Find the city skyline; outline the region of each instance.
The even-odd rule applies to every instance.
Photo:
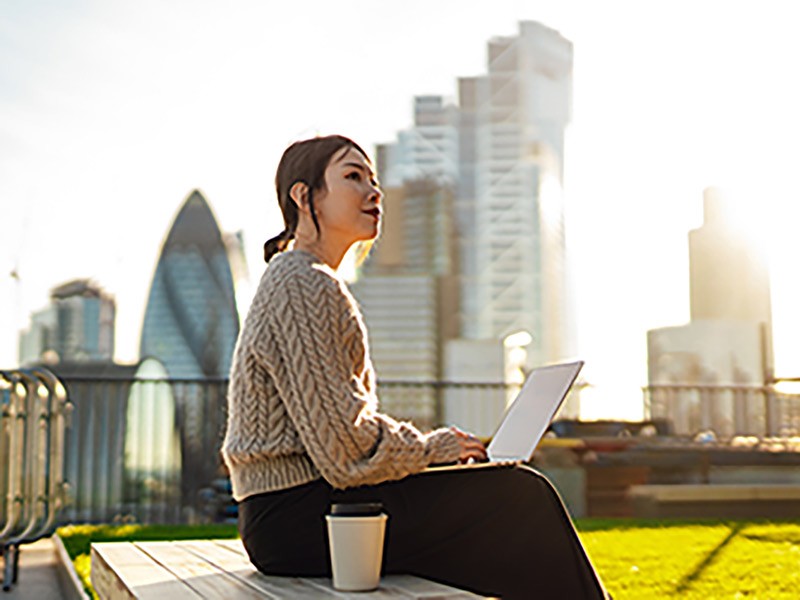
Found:
[[[282,228],[271,183],[280,153],[293,139],[332,132],[348,134],[370,151],[408,126],[413,96],[429,93],[456,97],[455,79],[485,71],[485,44],[491,37],[514,35],[520,20],[535,20],[571,39],[575,48],[573,121],[566,139],[565,176],[569,259],[575,262],[578,354],[587,361],[586,378],[597,386],[595,403],[584,416],[636,415],[646,377],[646,330],[688,321],[687,233],[702,222],[702,191],[713,184],[728,189],[742,220],[760,232],[771,259],[777,375],[798,376],[797,322],[789,309],[799,300],[787,258],[798,251],[790,236],[799,193],[792,173],[799,154],[793,143],[800,134],[800,94],[791,83],[795,57],[800,55],[788,11],[778,3],[677,2],[642,7],[634,2],[493,3],[490,12],[483,3],[351,2],[334,6],[306,1],[289,9],[243,4],[237,10],[205,5],[143,3],[134,8],[78,2],[11,3],[0,11],[0,49],[7,58],[0,67],[0,202],[5,225],[0,251],[0,365],[14,366],[18,333],[59,282],[88,276],[117,298],[118,311],[117,357],[135,360],[147,291],[166,226],[188,192],[199,187],[216,209],[223,231],[243,230],[252,283],[261,273],[260,245]],[[457,15],[459,28],[446,26]]]

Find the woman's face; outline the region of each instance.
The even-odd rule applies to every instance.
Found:
[[[340,151],[332,158],[325,171],[325,191],[315,199],[315,210],[324,237],[329,243],[342,244],[348,248],[355,242],[374,239],[379,233],[382,210],[380,204],[382,195],[370,163],[360,152],[349,147],[346,152]]]

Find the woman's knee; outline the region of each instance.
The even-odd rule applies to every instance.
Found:
[[[559,509],[565,511],[563,502],[556,488],[544,474],[526,465],[522,465],[514,469],[514,475],[516,486],[520,489],[528,490],[529,493],[541,499],[546,499],[553,502]]]

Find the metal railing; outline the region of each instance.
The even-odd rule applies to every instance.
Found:
[[[226,380],[187,380],[96,378],[65,378],[64,382],[74,407],[73,424],[66,438],[65,455],[65,475],[70,484],[70,500],[62,515],[62,522],[101,523],[123,521],[146,523],[189,523],[207,520],[208,495],[216,480],[225,477],[219,453],[224,432]]]
[[[217,521],[232,517],[229,485],[220,454],[226,419],[227,380],[179,380],[126,377],[63,377],[60,382],[46,370],[3,372],[0,381],[3,417],[0,440],[1,542],[29,540],[59,524],[127,522],[148,523],[185,523]],[[692,435],[709,428],[719,435],[796,435],[800,428],[800,397],[780,393],[770,386],[671,386],[646,387],[645,396],[649,417],[671,422],[675,433]],[[480,434],[480,424],[486,424],[488,436],[518,386],[495,383],[473,383],[380,381],[379,389],[383,410],[399,418],[410,419],[424,429],[445,422],[477,424],[467,428]],[[64,420],[71,409],[71,428],[63,429]],[[65,481],[69,483],[67,498],[62,498]]]
[[[0,371],[0,488],[0,541],[4,556],[3,589],[7,592],[17,580],[20,546],[52,534],[55,528],[59,511],[63,507],[65,486],[63,477],[65,429],[70,410],[65,388],[53,374],[45,369]]]
[[[760,385],[732,384],[728,385],[708,384],[654,384],[643,389],[646,415],[651,418],[665,419],[672,423],[675,434],[692,436],[702,432],[712,432],[723,439],[738,436],[773,437],[791,437],[800,435],[800,394],[781,393],[774,384]]]
[[[151,523],[192,523],[224,520],[232,516],[229,484],[220,453],[225,430],[227,380],[195,380],[82,377],[73,379],[64,375],[63,380],[73,407],[72,424],[65,438],[64,472],[70,491],[68,504],[61,512],[60,523],[99,523],[122,522]],[[519,387],[500,384],[455,384],[440,382],[383,382],[379,383],[382,408],[398,418],[411,420],[424,429],[440,423],[440,405],[458,406],[465,417],[496,424],[504,408],[508,394]]]

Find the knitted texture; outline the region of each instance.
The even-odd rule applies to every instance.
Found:
[[[337,489],[399,479],[422,470],[430,464],[457,461],[460,449],[455,433],[443,428],[424,434],[409,423],[399,422],[378,411],[374,372],[370,360],[365,325],[355,301],[339,275],[310,253],[293,249],[278,255],[269,262],[242,328],[234,354],[228,393],[228,419],[222,454],[231,476],[234,498],[239,501],[251,495],[295,486],[323,477]]]

